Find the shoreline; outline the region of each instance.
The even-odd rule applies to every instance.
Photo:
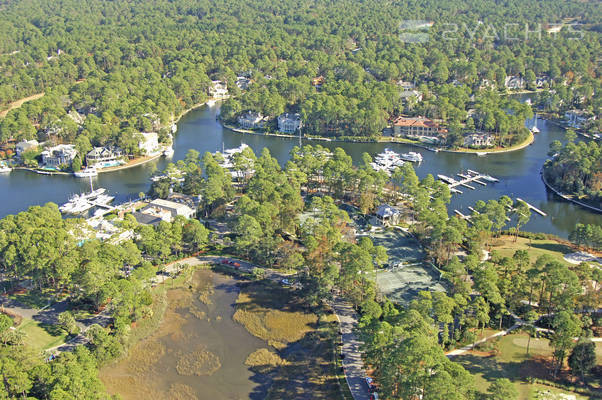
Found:
[[[342,143],[383,143],[404,144],[420,148],[434,152],[442,152],[466,154],[485,155],[506,153],[521,150],[532,144],[535,140],[535,136],[531,131],[529,137],[522,143],[506,149],[483,149],[483,151],[475,149],[467,149],[453,150],[429,146],[425,144],[416,142],[406,138],[384,137],[378,138],[374,140],[359,139],[355,140],[335,138],[329,138],[317,136],[302,136],[301,140],[312,141],[337,142]],[[235,127],[225,123],[218,119],[219,122],[223,127],[236,133],[260,136],[286,138],[298,140],[299,136],[286,134],[272,134],[264,132],[258,132]]]
[[[596,207],[582,202],[578,200],[576,200],[554,188],[551,184],[547,182],[544,172],[542,167],[540,171],[540,175],[544,185],[557,195],[563,199],[598,213],[602,213],[602,209]]]

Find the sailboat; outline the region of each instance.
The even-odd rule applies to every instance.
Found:
[[[540,131],[537,126],[537,114],[535,114],[535,118],[533,126],[530,129],[531,132],[535,134],[538,133],[540,133]]]

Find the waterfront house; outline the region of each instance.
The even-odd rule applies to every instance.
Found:
[[[589,115],[586,111],[582,110],[571,110],[566,112],[564,116],[566,124],[570,127],[576,129],[581,129],[587,126],[591,122],[595,120],[595,116]]]
[[[96,164],[113,163],[118,161],[122,159],[124,155],[122,150],[118,147],[114,146],[108,146],[104,147],[96,147],[92,150],[86,155],[86,164],[89,166]]]
[[[29,150],[37,148],[39,145],[38,141],[34,139],[35,140],[28,140],[22,141],[16,144],[15,151],[17,156],[19,156],[23,153]]]
[[[471,133],[464,136],[464,147],[489,147],[494,145],[495,139],[494,135],[486,133]]]
[[[197,196],[183,194],[178,192],[172,192],[167,198],[167,200],[176,203],[183,204],[194,210],[197,210],[200,204],[201,200],[201,195],[195,195]]]
[[[495,88],[495,82],[493,82],[487,79],[483,79],[480,84],[479,87],[479,89]]]
[[[217,80],[216,81],[212,81],[211,85],[209,89],[209,93],[212,97],[216,99],[220,99],[225,98],[228,94],[227,84],[221,81]]]
[[[410,118],[404,117],[399,117],[393,121],[393,136],[403,136],[420,139],[426,137],[432,139],[440,140],[441,136],[448,132],[446,129],[442,128],[435,122],[427,118],[419,116]]]
[[[387,204],[381,204],[377,209],[375,213],[378,221],[382,224],[386,226],[397,225],[400,220],[402,215],[399,210]]]
[[[70,166],[77,153],[74,145],[70,144],[63,144],[48,148],[41,153],[42,160],[42,164],[47,167],[58,168],[63,165]]]
[[[139,213],[149,216],[155,217],[167,222],[171,222],[179,215],[188,218],[194,218],[196,215],[196,210],[183,203],[161,199],[155,199],[149,203],[149,205],[143,208]],[[147,217],[141,217],[141,219],[150,219]],[[134,215],[138,219],[139,218]]]
[[[155,153],[159,150],[158,138],[158,134],[155,132],[138,132],[139,137],[139,141],[138,145],[142,155],[151,155]]]
[[[520,76],[507,76],[505,79],[505,86],[507,89],[514,90],[522,89],[525,87],[525,83],[524,79]]]
[[[255,129],[262,128],[265,123],[265,117],[261,113],[252,111],[247,111],[238,117],[237,121],[240,128],[245,129]]]
[[[293,133],[300,129],[303,126],[300,114],[298,113],[292,114],[294,113],[284,113],[278,116],[278,131],[285,133]]]

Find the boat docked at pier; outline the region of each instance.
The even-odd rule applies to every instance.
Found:
[[[396,168],[400,167],[405,163],[399,154],[387,148],[383,152],[376,155],[373,162],[370,165],[377,171],[383,171],[390,175]]]
[[[12,170],[13,169],[6,164],[7,163],[1,162],[0,162],[0,173],[10,173]]]
[[[416,152],[409,152],[407,153],[402,153],[400,156],[401,159],[405,161],[415,162],[419,163],[423,161],[423,158],[421,154]]]
[[[74,173],[74,176],[80,178],[94,177],[98,176],[98,171],[96,167],[94,166],[90,166]]]

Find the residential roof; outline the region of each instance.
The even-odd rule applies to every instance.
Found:
[[[133,212],[132,214],[135,218],[138,223],[146,225],[158,225],[162,220],[161,218],[157,216],[139,212]]]
[[[407,117],[399,117],[392,123],[396,126],[415,127],[419,127],[438,128],[439,126],[437,123],[427,118],[423,117],[405,118]]]
[[[185,204],[180,203],[172,201],[161,199],[156,199],[152,201],[151,201],[150,205],[163,208],[167,208],[183,212],[184,213],[189,213],[194,212],[194,210]]]
[[[388,218],[401,213],[400,212],[399,210],[387,204],[383,204],[378,207],[378,208],[376,212],[376,215],[382,218]]]

